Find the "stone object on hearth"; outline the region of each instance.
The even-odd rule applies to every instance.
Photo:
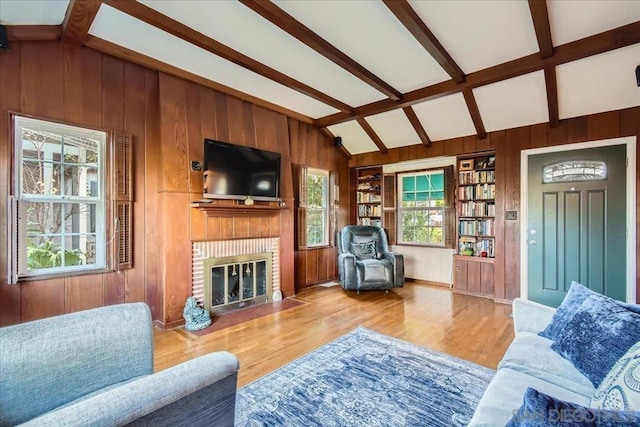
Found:
[[[183,316],[185,320],[185,329],[192,331],[200,330],[206,328],[211,325],[212,321],[208,311],[198,306],[197,301],[195,297],[188,297],[183,312]]]

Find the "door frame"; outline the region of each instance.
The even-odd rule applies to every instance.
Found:
[[[528,156],[557,152],[562,152],[616,145],[626,145],[626,154],[628,164],[626,174],[626,223],[627,235],[625,251],[626,255],[626,302],[636,303],[636,136],[609,139],[522,150],[521,154],[521,166],[520,231],[520,297],[528,300],[528,258],[527,231],[528,215],[527,211],[528,189]]]

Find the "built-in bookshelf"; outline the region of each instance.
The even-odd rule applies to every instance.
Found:
[[[372,225],[382,227],[383,208],[382,199],[382,187],[383,179],[381,167],[357,169],[356,174],[357,185],[356,190],[356,207],[357,225]]]
[[[492,258],[495,257],[495,198],[496,194],[495,179],[495,154],[491,152],[458,158],[457,214],[458,218],[458,255]]]

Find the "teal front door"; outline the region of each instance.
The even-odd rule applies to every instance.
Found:
[[[619,300],[626,299],[626,145],[609,146],[528,156],[528,218],[527,231],[528,261],[528,289],[529,299],[551,306],[557,307],[565,296],[572,281],[577,281],[595,291]]]

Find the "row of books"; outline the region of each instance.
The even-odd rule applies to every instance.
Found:
[[[494,217],[496,211],[495,206],[495,202],[484,202],[468,201],[466,202],[461,202],[459,216],[466,217],[479,216],[483,216]]]
[[[460,200],[481,199],[495,199],[495,184],[490,184],[486,183],[484,184],[478,184],[474,186],[464,186],[458,188],[458,196]]]
[[[364,193],[361,192],[357,193],[357,202],[360,203],[377,203],[381,202],[381,196],[380,194],[370,193]]]
[[[489,239],[476,238],[470,237],[461,237],[459,240],[459,254],[464,254],[464,251],[470,248],[473,250],[473,256],[482,256],[483,252],[486,253],[486,257],[495,257],[495,241],[493,238]]]
[[[363,217],[377,217],[381,216],[381,211],[382,213],[381,207],[378,205],[364,205],[360,204],[359,206],[358,204],[358,216]]]
[[[495,236],[495,223],[494,219],[479,219],[477,220],[459,220],[459,234],[462,235]]]
[[[487,183],[495,183],[495,171],[471,171],[467,172],[459,172],[459,184],[462,185],[466,184]]]

